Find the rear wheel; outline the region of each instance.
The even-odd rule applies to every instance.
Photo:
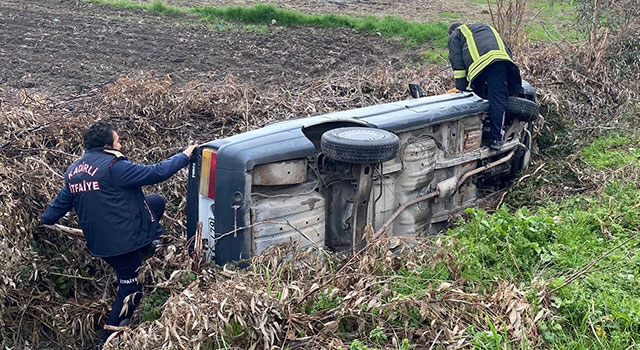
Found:
[[[327,156],[335,160],[350,163],[378,163],[393,159],[397,156],[400,142],[398,136],[385,130],[361,127],[344,127],[326,131],[321,138],[321,148],[323,153]]]

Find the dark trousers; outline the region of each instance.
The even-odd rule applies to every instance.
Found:
[[[479,97],[489,100],[490,132],[491,140],[503,140],[502,130],[504,123],[504,117],[508,102],[509,95],[508,72],[509,66],[507,62],[501,61],[490,64],[473,80],[472,87],[474,91]]]
[[[136,308],[139,304],[142,298],[142,288],[138,281],[138,270],[142,263],[146,251],[150,250],[151,245],[131,252],[116,256],[103,258],[115,271],[118,282],[118,290],[109,315],[107,320],[106,325],[117,326],[124,325],[122,321],[130,320]],[[156,218],[160,219],[164,213],[166,202],[162,196],[155,194],[145,195],[145,199]],[[103,330],[102,336],[105,341],[113,331]]]

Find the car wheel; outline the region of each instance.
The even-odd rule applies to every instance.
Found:
[[[536,120],[539,114],[539,106],[534,102],[527,99],[521,98],[519,97],[509,96],[506,112],[506,117],[516,119],[527,122]]]
[[[400,142],[398,136],[385,130],[372,128],[360,127],[344,127],[326,131],[321,138],[321,148],[323,153],[334,160],[351,163],[378,163],[393,159],[397,156]]]

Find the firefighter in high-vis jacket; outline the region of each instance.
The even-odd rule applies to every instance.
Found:
[[[191,145],[183,151],[161,162],[151,165],[143,165],[130,162],[122,153],[118,135],[108,123],[98,122],[86,130],[84,134],[85,155],[71,165],[65,173],[63,187],[56,197],[47,207],[41,218],[42,224],[52,225],[72,209],[75,209],[90,252],[94,256],[102,258],[115,270],[119,287],[103,332],[103,341],[107,339],[117,327],[127,325],[142,296],[142,288],[138,281],[138,269],[142,263],[144,255],[154,248],[153,242],[165,231],[159,222],[164,212],[166,202],[163,197],[157,194],[144,195],[141,186],[156,184],[166,180],[186,166],[196,145]]]
[[[458,91],[465,91],[471,88],[476,95],[489,101],[490,111],[490,140],[488,140],[489,147],[496,150],[500,149],[504,143],[503,134],[504,116],[508,103],[509,96],[516,96],[523,91],[520,73],[518,68],[512,59],[512,53],[509,47],[494,28],[485,24],[470,24],[454,23],[449,27],[448,34],[449,59],[454,73],[455,86]]]

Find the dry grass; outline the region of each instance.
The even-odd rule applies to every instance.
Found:
[[[0,154],[1,197],[6,209],[0,220],[0,276],[0,305],[3,347],[12,341],[36,344],[73,344],[84,347],[95,339],[97,329],[103,322],[115,291],[114,278],[105,263],[88,255],[83,240],[38,226],[38,218],[61,187],[64,170],[82,154],[82,132],[97,120],[108,120],[118,130],[126,153],[131,160],[143,163],[154,163],[180,151],[191,142],[201,142],[246,131],[277,120],[362,106],[406,97],[405,88],[393,84],[395,72],[382,72],[366,78],[356,71],[325,81],[313,82],[296,92],[280,91],[261,93],[228,77],[214,85],[206,85],[196,81],[179,87],[167,78],[160,79],[147,76],[122,78],[107,86],[105,91],[64,100],[19,92],[22,105],[3,108],[2,115]],[[185,288],[171,279],[178,278],[171,272],[187,269],[192,263],[185,253],[186,243],[183,238],[186,182],[186,171],[182,171],[168,181],[147,189],[164,195],[168,201],[168,209],[163,220],[168,232],[162,257],[149,260],[142,272],[150,288],[158,287]],[[72,214],[60,221],[65,225],[77,228],[76,216]]]
[[[410,269],[419,266],[432,266],[445,262],[450,258],[445,247],[431,240],[413,241],[411,247],[403,241],[385,239],[372,242],[354,258],[347,260],[336,260],[330,253],[314,250],[302,251],[294,247],[277,247],[255,259],[247,270],[208,269],[191,285],[177,289],[164,308],[162,317],[156,322],[143,324],[127,332],[126,348],[197,348],[207,341],[221,348],[226,344],[239,349],[266,349],[285,346],[292,348],[334,348],[354,339],[366,339],[375,326],[381,326],[390,339],[384,344],[400,343],[405,337],[413,343],[457,347],[470,343],[468,328],[489,329],[489,323],[505,328],[513,340],[536,339],[531,309],[522,291],[512,284],[500,281],[493,295],[479,295],[467,290],[463,280],[426,286],[415,295],[404,297],[388,287],[394,280],[405,278],[397,273],[399,269]],[[323,298],[334,300],[339,304],[309,311],[312,306],[322,305]]]

